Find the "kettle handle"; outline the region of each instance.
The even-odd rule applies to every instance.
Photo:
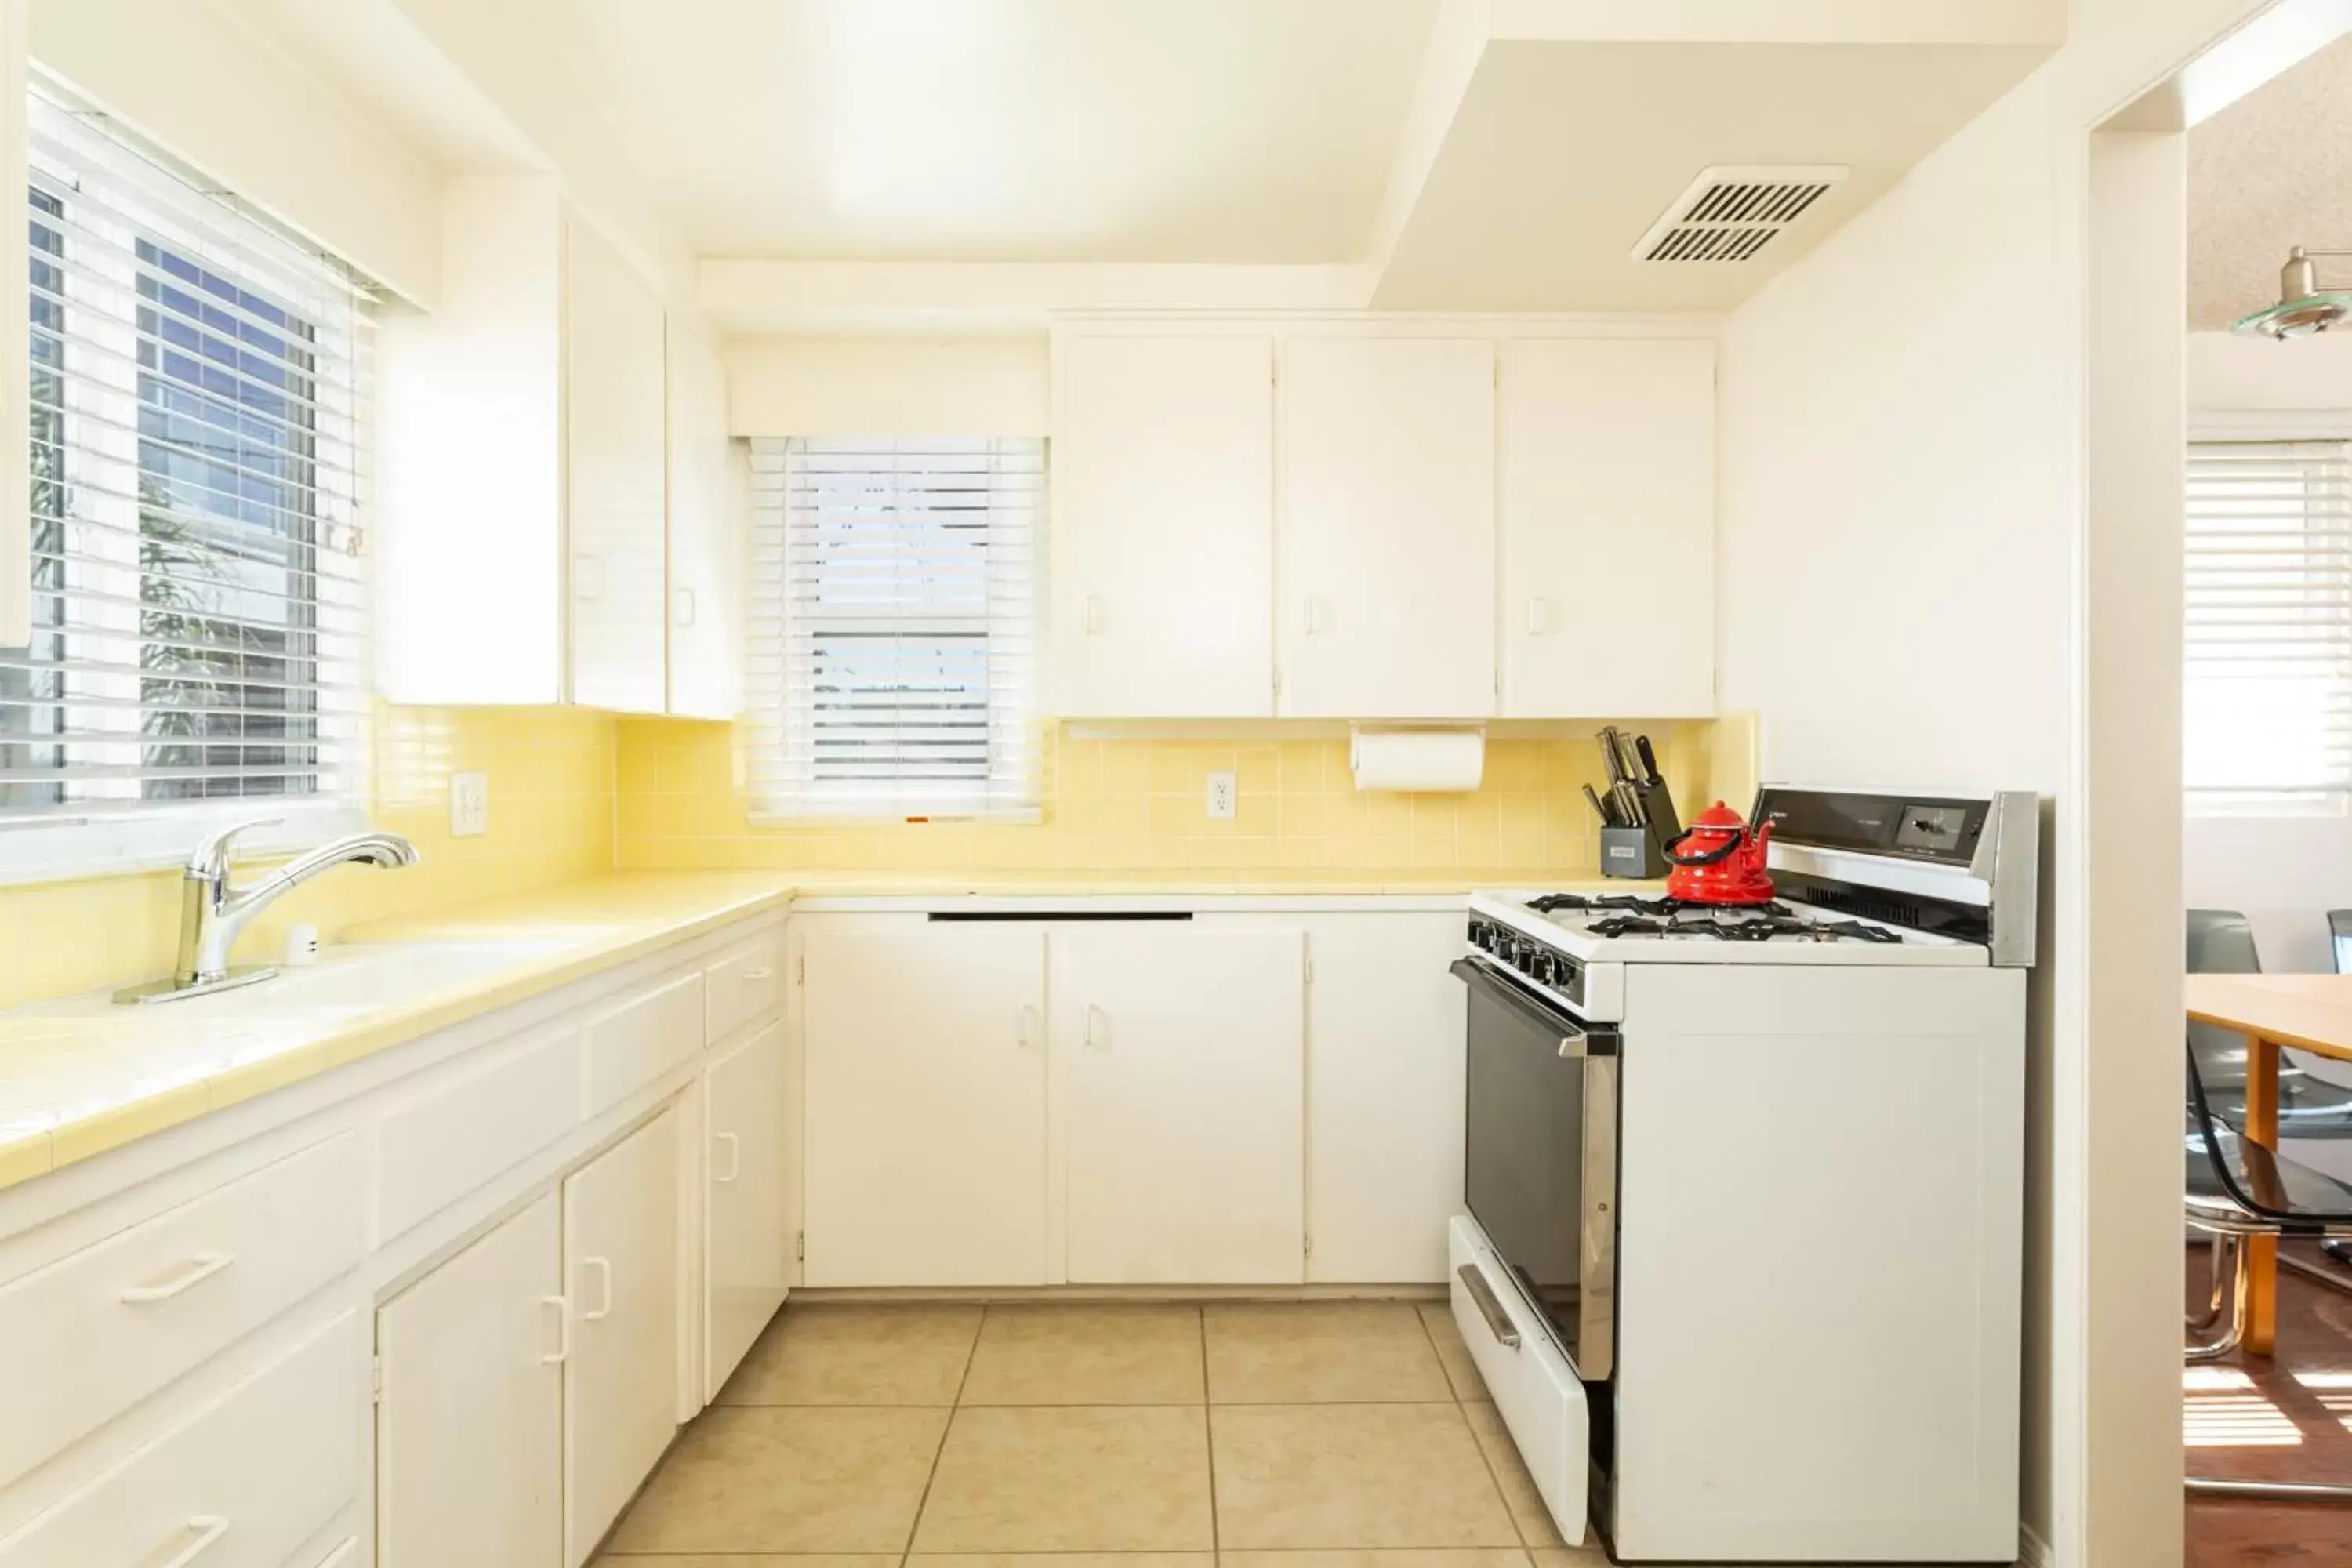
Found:
[[[1747,830],[1728,838],[1718,847],[1686,857],[1675,853],[1676,847],[1696,833],[1696,828],[1688,829],[1660,847],[1665,860],[1675,866],[1692,868],[1717,864],[1744,850],[1752,850],[1760,853],[1770,837],[1771,825],[1768,823],[1759,828]]]

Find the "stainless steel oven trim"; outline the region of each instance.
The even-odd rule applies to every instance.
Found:
[[[1607,1382],[1613,1369],[1614,1296],[1618,1203],[1619,1037],[1612,1027],[1590,1028],[1567,1010],[1565,1005],[1491,961],[1474,955],[1456,960],[1449,968],[1455,976],[1543,1030],[1559,1034],[1558,1057],[1581,1065],[1583,1115],[1580,1193],[1581,1211],[1577,1218],[1579,1272],[1577,1348],[1559,1347],[1584,1382]],[[1528,1291],[1513,1268],[1511,1285],[1526,1299]],[[1528,1300],[1536,1322],[1546,1323],[1545,1315]]]

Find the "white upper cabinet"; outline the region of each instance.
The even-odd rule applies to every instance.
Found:
[[[581,705],[625,712],[661,713],[667,703],[666,650],[667,466],[668,450],[666,323],[661,301],[602,240],[577,222],[567,235],[565,407],[570,589],[570,698]]]
[[[1055,451],[1057,479],[1055,647],[1060,712],[1073,717],[1269,717],[1273,710],[1273,341],[1265,336],[1073,337],[1063,344]]]
[[[731,719],[741,710],[740,652],[746,625],[749,496],[747,459],[728,435],[726,376],[715,342],[674,319],[669,332],[669,502],[668,711],[674,715],[708,719]]]
[[[1496,578],[1494,346],[1486,341],[1364,337],[1295,338],[1286,344],[1281,388],[1282,714],[1321,718],[1470,718],[1494,713]]]
[[[1714,710],[1714,343],[1702,340],[1544,340],[1506,343],[1500,363],[1504,613],[1503,714],[1514,718],[1702,716]],[[1671,600],[1671,627],[1661,628],[1659,605]]]

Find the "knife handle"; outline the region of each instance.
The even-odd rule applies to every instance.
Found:
[[[1651,784],[1658,784],[1661,777],[1652,742],[1646,735],[1635,736],[1634,746],[1643,771],[1642,783]]]

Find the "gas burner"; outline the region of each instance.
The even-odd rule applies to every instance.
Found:
[[[1633,936],[1703,936],[1727,942],[1765,942],[1781,938],[1827,942],[1849,939],[1885,943],[1898,942],[1902,938],[1895,931],[1850,921],[1811,921],[1793,917],[1781,906],[1759,906],[1754,915],[1683,904],[1658,919],[1641,914],[1612,914],[1593,921],[1586,929],[1593,935],[1604,938]]]
[[[1667,898],[1645,898],[1631,895],[1591,895],[1563,892],[1542,895],[1527,901],[1529,909],[1541,913],[1591,911],[1611,911],[1663,919],[1688,911],[1715,914],[1767,916],[1791,919],[1794,913],[1788,905],[1776,901],[1760,904],[1730,906]]]

